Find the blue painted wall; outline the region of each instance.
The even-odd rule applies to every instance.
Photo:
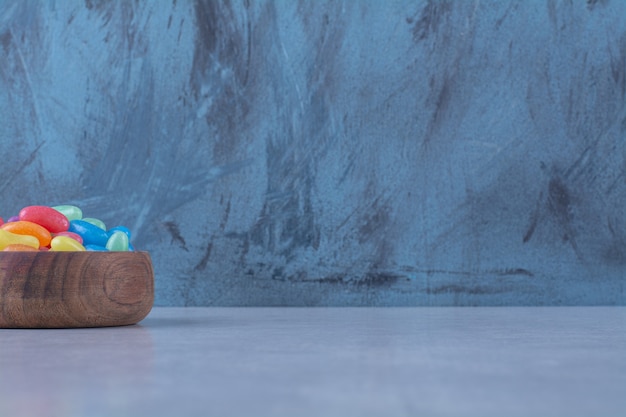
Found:
[[[0,216],[9,217],[25,205],[75,203],[90,216],[131,227],[136,247],[150,251],[156,271],[157,305],[407,305],[626,304],[626,2],[615,0],[563,1],[310,1],[38,1],[0,0],[0,143],[2,150]]]

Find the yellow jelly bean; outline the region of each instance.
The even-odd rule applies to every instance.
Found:
[[[23,244],[38,249],[40,245],[39,241],[36,237],[29,235],[23,235],[12,233],[4,229],[0,229],[0,250],[4,250],[8,245],[15,244]]]
[[[71,237],[59,235],[52,238],[51,243],[51,251],[86,251],[85,247],[80,243]]]

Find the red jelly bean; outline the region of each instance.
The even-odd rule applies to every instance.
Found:
[[[69,227],[69,222],[66,216],[51,207],[45,206],[29,206],[22,209],[19,213],[19,219],[23,221],[29,221],[40,225],[46,228],[50,233],[57,233],[67,231]]]

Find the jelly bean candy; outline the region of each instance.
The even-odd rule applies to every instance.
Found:
[[[127,227],[120,225],[107,230],[104,222],[96,218],[83,217],[83,212],[79,207],[72,205],[58,205],[53,207],[37,205],[23,207],[18,216],[12,216],[6,222],[0,217],[0,251],[9,246],[9,250],[18,251],[22,244],[38,250],[69,251],[82,250],[105,251],[134,251],[134,247],[130,244],[131,232]]]
[[[131,236],[131,233],[129,229],[127,227],[123,226],[115,226],[117,227],[113,227],[107,231],[107,233],[109,236],[110,237],[113,233],[117,231],[121,231],[125,233],[128,237],[130,240]]]
[[[109,250],[105,247],[97,245],[89,244],[87,245],[85,245],[86,250],[89,251],[107,251]]]
[[[53,234],[53,236],[66,236],[72,238],[76,240],[80,243],[81,243],[82,245],[83,241],[82,237],[78,234],[73,232],[67,231],[63,232],[61,232]]]
[[[12,233],[23,235],[28,235],[36,237],[39,241],[39,246],[45,247],[49,245],[52,238],[50,233],[47,229],[40,225],[29,221],[18,221],[14,222],[10,222],[0,227]]]
[[[82,220],[90,223],[106,231],[107,230],[104,222],[99,219],[93,218],[83,218]]]
[[[57,233],[63,231],[67,231],[69,227],[69,221],[66,216],[51,207],[45,206],[29,206],[22,209],[19,214],[19,220],[28,221],[39,224],[47,229],[50,233]]]
[[[50,245],[52,251],[85,251],[85,247],[74,239],[70,237],[66,236],[55,236],[51,241]]]
[[[28,235],[23,235],[12,233],[6,230],[0,228],[0,250],[4,250],[8,245],[15,244],[23,244],[38,249],[39,247],[39,241],[36,237]]]
[[[108,240],[108,236],[106,232],[101,228],[83,220],[74,220],[70,222],[69,231],[70,231],[79,235],[82,237],[84,245],[93,244],[105,247]]]
[[[81,208],[71,205],[59,205],[57,206],[51,207],[64,215],[69,221],[82,219],[83,214]]]
[[[2,251],[37,251],[40,249],[34,248],[34,247],[22,244],[8,244]]]
[[[106,248],[110,251],[128,251],[128,245],[129,241],[128,237],[124,232],[120,231],[115,231],[117,232],[112,233],[108,240],[106,244]]]

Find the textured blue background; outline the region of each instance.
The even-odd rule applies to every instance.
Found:
[[[0,144],[2,148],[0,216],[9,217],[24,205],[75,203],[89,216],[131,227],[136,247],[150,251],[156,269],[157,305],[407,305],[626,304],[626,2],[615,0],[577,1],[173,1],[0,1]]]

